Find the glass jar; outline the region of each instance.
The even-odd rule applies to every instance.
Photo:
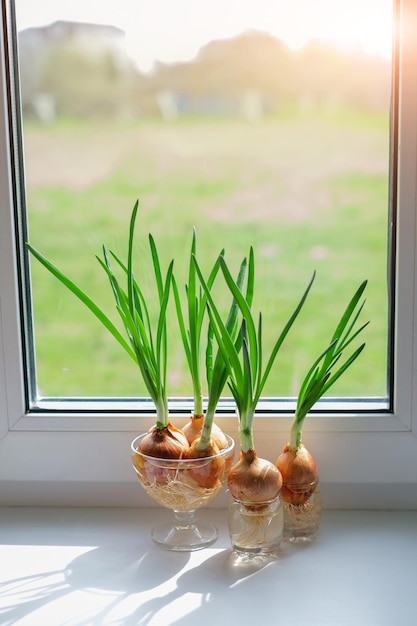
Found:
[[[232,498],[229,505],[228,520],[229,534],[233,549],[239,556],[248,557],[262,556],[267,557],[276,557],[283,535],[283,528],[284,522],[282,504],[279,496],[271,500],[263,502],[249,502]]]
[[[292,485],[284,484],[281,494],[284,516],[284,539],[291,541],[312,541],[318,534],[322,508],[321,496],[319,482],[316,482],[303,485]]]

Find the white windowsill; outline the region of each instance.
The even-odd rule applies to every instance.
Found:
[[[217,524],[221,536],[212,547],[193,553],[175,553],[155,547],[150,538],[150,531],[156,520],[170,515],[170,511],[153,508],[2,508],[0,512],[0,611],[8,622],[17,626],[43,624],[63,625],[96,624],[118,626],[138,623],[154,626],[237,623],[242,624],[277,624],[335,626],[390,626],[409,622],[415,611],[415,561],[417,554],[417,511],[324,511],[319,536],[313,543],[302,545],[283,544],[280,559],[266,565],[236,566],[230,549],[225,509],[202,509],[198,515]]]

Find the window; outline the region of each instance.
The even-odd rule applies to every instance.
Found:
[[[133,433],[146,429],[153,423],[153,415],[145,409],[140,415],[135,401],[110,404],[104,400],[82,400],[75,404],[64,400],[57,403],[39,403],[35,411],[28,403],[31,390],[27,372],[33,364],[24,349],[21,321],[27,295],[20,288],[22,242],[21,223],[16,213],[22,205],[16,181],[22,164],[20,146],[9,143],[11,139],[18,142],[21,135],[18,118],[11,113],[16,105],[10,85],[7,60],[14,44],[3,27],[1,76],[0,181],[0,332],[0,473],[2,501],[7,503],[100,504],[150,504],[139,491],[130,468],[128,446]],[[399,128],[392,150],[402,149],[397,159],[392,158],[392,188],[396,190],[397,216],[390,235],[396,262],[393,301],[395,327],[392,338],[392,407],[386,404],[382,393],[370,391],[366,402],[329,403],[306,422],[305,439],[318,461],[328,506],[401,507],[415,506],[417,491],[417,457],[413,427],[413,389],[415,373],[413,369],[416,170],[416,121],[413,114],[417,100],[414,61],[416,50],[417,12],[411,0],[405,0],[396,6],[399,51],[397,84],[399,99],[393,110]],[[256,422],[256,445],[264,456],[273,459],[285,443],[291,417],[285,410],[279,418],[272,420],[264,403]],[[236,435],[236,422],[225,410],[218,420],[228,432]],[[4,2],[3,20],[14,21],[13,3]],[[37,104],[47,113],[49,104],[44,100]],[[96,462],[97,457],[106,458],[105,469]],[[174,403],[179,415],[184,409]]]
[[[348,294],[366,277],[369,281],[366,314],[372,321],[367,330],[367,353],[334,388],[335,395],[387,397],[388,300],[386,275],[391,71],[391,0],[385,0],[378,8],[379,25],[356,47],[374,13],[372,2],[359,4],[366,17],[359,20],[357,4],[342,12],[336,7],[327,15],[318,3],[307,35],[340,38],[336,40],[303,41],[303,26],[281,20],[290,13],[282,3],[248,1],[225,20],[222,3],[192,3],[200,9],[183,20],[185,3],[162,0],[150,4],[133,28],[126,17],[97,1],[65,11],[43,0],[33,9],[23,0],[16,3],[27,219],[29,240],[112,312],[114,307],[105,276],[93,257],[104,243],[124,257],[129,213],[137,194],[141,203],[136,235],[139,280],[146,283],[148,256],[146,234],[153,233],[165,266],[173,256],[179,288],[186,280],[184,249],[190,245],[191,223],[197,227],[199,259],[208,266],[224,245],[231,269],[254,245],[257,281],[254,304],[262,309],[265,344],[272,342],[315,268],[318,276],[300,320],[284,345],[263,394],[276,397],[294,395],[299,378],[328,339],[328,331]],[[47,397],[140,396],[147,395],[135,367],[99,324],[35,262],[31,264],[35,345],[27,354],[37,377],[30,395],[44,404]],[[171,396],[190,396],[190,382],[174,312],[170,306],[168,388]],[[160,42],[165,23],[160,13],[173,10],[170,31]],[[299,0],[298,5],[308,12],[311,3]],[[133,17],[131,4],[126,3],[126,15]],[[141,42],[134,51],[129,41]],[[346,20],[353,22],[347,36]],[[77,16],[78,21],[59,18]]]

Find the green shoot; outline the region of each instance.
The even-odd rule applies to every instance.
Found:
[[[166,316],[173,271],[173,260],[169,265],[165,278],[163,278],[157,249],[153,238],[149,234],[149,242],[159,302],[159,311],[156,328],[152,328],[151,319],[145,298],[135,278],[133,268],[133,245],[136,219],[139,205],[137,200],[133,209],[130,221],[127,264],[123,263],[115,254],[103,245],[103,258],[96,257],[109,279],[116,305],[116,309],[122,321],[127,338],[124,337],[106,314],[87,294],[40,253],[28,243],[26,245],[33,256],[67,288],[93,313],[99,321],[113,336],[139,367],[143,380],[157,411],[157,427],[162,428],[168,424],[168,407],[166,385],[167,361],[167,341]],[[127,278],[127,288],[123,289],[114,273],[110,260],[111,255]]]
[[[211,429],[217,405],[229,376],[229,372],[222,349],[218,348],[215,358],[213,362],[213,342],[215,333],[212,322],[210,321],[208,332],[206,355],[206,372],[208,388],[208,401],[200,443],[201,447],[207,446],[209,442]],[[226,321],[225,326],[236,351],[239,352],[242,345],[241,333],[239,331],[239,306],[234,296],[232,302]],[[248,268],[246,287],[245,299],[249,307],[252,303],[254,290],[254,275],[253,265]],[[245,258],[241,263],[235,284],[240,292],[242,291],[246,275],[247,267],[247,261]]]
[[[188,282],[185,286],[187,307],[188,323],[188,329],[187,327],[182,307],[182,301],[174,274],[172,278],[172,284],[175,303],[182,341],[191,377],[194,400],[194,415],[197,417],[203,415],[203,391],[201,363],[202,339],[203,322],[206,309],[206,298],[205,294],[201,292],[201,287],[197,293],[196,273],[192,258],[196,253],[196,245],[197,237],[195,228],[193,228],[193,232],[188,277]],[[217,259],[206,282],[210,289],[220,268],[218,260]]]
[[[311,366],[303,380],[298,393],[295,415],[291,429],[290,442],[290,448],[297,449],[301,443],[302,429],[305,418],[312,408],[319,400],[356,360],[366,346],[364,342],[351,353],[342,364],[341,362],[343,351],[353,342],[369,323],[369,321],[357,328],[356,325],[365,302],[359,303],[368,281],[364,281],[359,286],[340,319],[332,336],[330,343],[316,359]],[[337,370],[334,368],[338,364]]]
[[[192,380],[194,399],[194,416],[203,415],[203,391],[201,358],[203,322],[207,307],[207,295],[200,287],[197,291],[197,277],[194,259],[196,252],[196,232],[194,228],[190,257],[188,283],[186,287],[188,322],[187,328],[181,305],[181,298],[174,276],[172,282],[177,314],[184,348]],[[228,377],[228,371],[220,349],[213,357],[213,329],[209,323],[206,348],[206,376],[208,388],[208,399],[201,436],[197,446],[204,450],[209,444],[215,411]],[[236,350],[240,342],[237,325],[239,308],[234,298],[228,314],[226,323],[230,336],[236,339]],[[211,290],[220,267],[220,258],[224,253],[224,249],[215,262],[207,280],[207,288]],[[241,290],[245,279],[247,262],[246,258],[241,264],[236,283]],[[252,303],[254,274],[249,273],[246,290],[246,301]]]
[[[199,279],[207,296],[209,316],[218,345],[226,365],[228,373],[228,383],[236,404],[240,425],[239,431],[241,450],[245,452],[254,448],[253,433],[253,421],[257,405],[275,359],[282,344],[301,309],[306,299],[315,277],[315,272],[297,306],[285,325],[272,349],[264,371],[263,369],[262,332],[262,317],[259,313],[259,321],[256,327],[250,305],[233,278],[223,257],[219,258],[220,265],[227,284],[237,304],[243,320],[241,330],[241,354],[227,327],[224,323],[202,274],[197,261],[194,256],[195,264]],[[249,257],[249,273],[254,278],[254,254],[251,246]]]

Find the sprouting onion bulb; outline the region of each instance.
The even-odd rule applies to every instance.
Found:
[[[208,326],[205,365],[208,390],[207,409],[203,412],[202,351],[202,340],[203,324],[207,309],[207,297],[198,281],[195,263],[197,235],[194,227],[189,263],[188,282],[185,287],[188,319],[188,328],[181,304],[181,297],[173,274],[172,283],[178,320],[185,352],[191,376],[194,396],[194,410],[189,420],[182,429],[190,444],[190,448],[187,454],[190,458],[208,457],[213,455],[213,442],[219,450],[225,448],[228,442],[225,435],[218,425],[214,423],[214,417],[217,406],[228,377],[228,372],[222,353],[219,349],[213,355],[213,346],[214,334],[210,323]],[[231,337],[240,342],[238,322],[239,307],[233,298],[226,322],[226,326]],[[220,268],[219,258],[224,254],[223,249],[212,268],[206,283],[207,287],[211,290]],[[247,260],[243,259],[236,281],[240,289],[244,283],[247,269]],[[253,295],[253,275],[249,274],[247,278],[246,295],[247,301],[251,302]]]
[[[286,502],[296,505],[301,505],[308,501],[311,496],[316,489],[318,484],[318,476],[317,467],[314,459],[310,453],[301,442],[298,447],[293,450],[287,443],[278,459],[276,465],[280,472],[283,480],[281,492],[281,498]]]
[[[361,344],[343,360],[343,355],[346,350],[370,322],[358,326],[358,320],[366,301],[360,302],[368,281],[363,281],[354,294],[339,321],[333,334],[329,345],[316,359],[308,371],[299,389],[295,413],[291,428],[289,441],[276,461],[276,466],[280,470],[283,479],[282,498],[289,503],[299,505],[305,503],[314,491],[318,483],[318,474],[315,460],[302,443],[302,428],[306,417],[316,403],[356,360],[365,347],[365,343]]]
[[[181,429],[187,439],[189,444],[192,444],[201,438],[204,423],[205,415],[196,416],[195,414],[192,414],[188,421],[184,425]],[[220,450],[227,446],[227,439],[225,434],[221,428],[214,422],[212,424],[210,439],[217,445]]]
[[[197,283],[195,267],[191,257],[196,254],[197,240],[197,234],[194,226],[193,230],[188,272],[188,282],[185,286],[185,292],[187,308],[187,317],[183,314],[182,299],[174,275],[172,277],[172,285],[180,331],[185,354],[190,373],[193,391],[193,412],[188,421],[182,429],[190,445],[198,446],[201,456],[212,456],[212,442],[214,441],[219,450],[227,446],[227,438],[218,426],[213,424],[213,419],[205,417],[203,405],[202,342],[203,325],[206,313],[206,297]],[[211,287],[219,270],[219,263],[217,258],[206,282]],[[205,437],[202,443],[199,442],[205,426]],[[195,457],[199,455],[189,452]]]
[[[282,479],[281,474],[274,464],[269,461],[258,456],[254,448],[251,448],[246,452],[241,451],[238,461],[232,467],[228,476],[228,485],[231,493],[237,499],[247,503],[263,503],[276,498],[280,493],[282,485]]]
[[[195,444],[190,446],[183,456],[187,459],[207,459],[207,463],[200,465],[191,466],[188,471],[191,478],[201,487],[208,489],[213,489],[220,482],[220,477],[224,475],[226,459],[219,455],[220,449],[212,439],[204,449],[199,449]]]
[[[194,395],[194,411],[189,420],[182,429],[190,445],[183,455],[187,459],[207,459],[207,464],[192,466],[189,471],[190,475],[203,488],[215,488],[224,472],[225,458],[217,454],[228,445],[227,437],[214,420],[215,411],[228,377],[228,371],[221,350],[217,349],[217,354],[213,354],[214,333],[211,323],[208,324],[205,361],[208,392],[206,412],[203,412],[202,353],[202,340],[203,324],[207,310],[207,297],[198,280],[194,259],[196,254],[196,230],[194,227],[189,263],[188,283],[185,287],[188,318],[188,328],[182,311],[181,298],[173,275],[172,284],[180,330],[192,380]],[[231,337],[238,343],[240,342],[238,321],[239,307],[234,297],[225,324]],[[206,283],[208,289],[211,290],[220,267],[220,257],[224,256],[223,250],[213,266]],[[241,264],[236,282],[241,289],[245,281],[248,261],[244,259]],[[246,285],[246,299],[251,302],[253,294],[253,274],[249,273]]]
[[[296,308],[284,327],[272,349],[264,371],[262,357],[262,318],[260,313],[257,329],[254,321],[251,309],[252,293],[250,303],[243,294],[240,285],[233,279],[223,255],[218,259],[227,284],[239,309],[241,322],[239,340],[235,341],[224,323],[198,265],[198,260],[194,257],[197,273],[207,297],[210,321],[220,350],[228,371],[228,384],[235,401],[239,422],[240,456],[236,464],[231,468],[228,478],[229,490],[234,497],[247,502],[264,502],[277,496],[281,488],[281,475],[272,462],[258,457],[254,444],[253,421],[258,402],[274,361],[283,342],[302,307],[314,280],[314,275]],[[254,287],[254,254],[251,246],[249,257],[248,273]]]
[[[123,323],[125,337],[117,328],[101,308],[80,288],[57,268],[38,251],[29,244],[27,246],[32,255],[82,302],[96,317],[102,325],[106,328],[138,366],[147,389],[156,409],[156,425],[151,431],[151,437],[157,436],[157,455],[160,455],[160,444],[158,431],[162,431],[162,440],[167,435],[167,447],[171,447],[170,441],[172,438],[169,433],[172,427],[169,423],[166,382],[167,366],[167,334],[166,315],[171,285],[173,269],[173,260],[170,263],[164,279],[154,238],[149,234],[149,243],[159,306],[159,312],[155,327],[153,327],[145,296],[135,276],[133,268],[133,246],[135,226],[139,203],[135,202],[130,221],[127,260],[126,264],[113,252],[103,245],[103,257],[96,257],[107,276],[110,283],[117,311]],[[126,287],[122,286],[112,266],[110,258],[114,261],[126,282]],[[146,452],[151,456],[152,450]],[[184,446],[178,455],[183,453]]]
[[[157,458],[168,459],[177,459],[183,456],[184,452],[188,449],[189,445],[184,433],[168,422],[167,426],[161,428],[154,425],[143,438],[139,449],[143,454]]]

